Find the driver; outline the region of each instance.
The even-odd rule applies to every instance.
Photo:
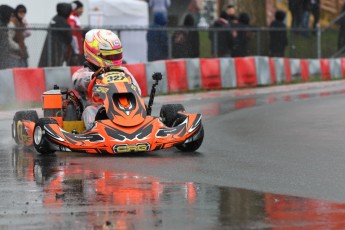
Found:
[[[82,116],[86,129],[90,129],[95,121],[95,117],[99,109],[104,105],[98,101],[93,98],[87,98],[87,94],[88,86],[92,77],[96,77],[104,72],[115,71],[123,72],[137,88],[140,95],[141,95],[141,91],[137,82],[128,69],[122,66],[122,45],[120,40],[116,34],[109,30],[101,29],[92,29],[86,33],[84,43],[84,55],[86,60],[84,64],[84,67],[78,70],[73,74],[72,79],[74,89],[79,93],[81,97],[87,99],[87,106],[83,112]]]

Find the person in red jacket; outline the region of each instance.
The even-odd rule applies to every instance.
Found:
[[[80,1],[77,0],[72,2],[72,11],[68,19],[68,22],[72,30],[72,34],[73,38],[72,42],[72,46],[68,54],[69,59],[68,64],[71,66],[75,66],[82,65],[85,60],[84,61],[83,52],[83,33],[81,29],[81,25],[80,18],[84,10],[83,5]]]

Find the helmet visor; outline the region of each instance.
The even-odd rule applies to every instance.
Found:
[[[104,59],[106,60],[115,61],[122,60],[122,49],[117,49],[119,50],[102,50],[101,49],[100,54],[99,56]]]

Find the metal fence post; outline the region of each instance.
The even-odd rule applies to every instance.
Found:
[[[169,29],[167,35],[168,33],[168,59],[172,59],[172,37],[173,35],[171,31]]]
[[[51,38],[52,38],[51,34],[51,30],[52,29],[48,28],[47,41],[47,52],[48,58],[47,56],[48,60],[48,66],[52,66],[52,42]]]
[[[257,45],[256,43],[257,53],[258,57],[260,55],[261,45],[260,46],[261,42],[261,37],[260,28],[256,30],[257,35],[256,38],[257,38],[256,41]]]
[[[322,33],[321,29],[319,25],[318,24],[316,30],[317,28],[317,57],[319,60],[322,56],[321,38],[322,34],[320,33]]]
[[[212,33],[213,40],[213,44],[210,45],[213,45],[213,55],[216,59],[218,56],[218,32],[217,30],[213,30]]]

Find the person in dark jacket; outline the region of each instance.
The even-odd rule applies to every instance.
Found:
[[[309,27],[310,15],[310,0],[302,0],[302,10],[301,23],[301,27],[303,30],[301,34],[305,36],[308,36],[309,34],[309,30],[308,32]]]
[[[184,19],[183,26],[184,30],[179,30],[174,33],[172,37],[172,54],[173,58],[195,58],[199,57],[199,35],[198,31],[188,30],[188,28],[195,28],[195,24],[193,16],[191,14],[187,14],[185,18]]]
[[[164,14],[159,12],[154,15],[154,21],[152,26],[151,27],[153,30],[149,30],[147,34],[148,50],[148,61],[163,60],[167,59],[168,57],[168,35],[166,31],[162,30],[154,30],[156,29],[164,28],[166,26],[167,22],[166,18]]]
[[[39,63],[39,67],[52,66],[61,66],[66,60],[66,48],[71,46],[72,39],[72,35],[70,26],[67,21],[68,18],[71,12],[72,8],[71,4],[67,3],[57,3],[57,15],[53,17],[49,25],[49,29],[52,29],[48,35],[45,41],[43,49]],[[53,30],[57,28],[58,30]],[[64,29],[60,31],[59,29]],[[49,47],[51,48],[49,51]]]
[[[10,20],[13,15],[14,17],[14,9],[11,7],[7,5],[0,5],[0,27],[4,28],[0,30],[0,48],[1,52],[0,59],[0,69],[4,69],[9,67],[10,66],[9,59],[10,50],[9,46],[8,31],[7,27]]]
[[[299,0],[288,0],[288,6],[291,13],[292,19],[291,27],[294,28],[298,28],[301,26],[302,20],[302,7],[303,1]]]
[[[313,25],[313,29],[316,29],[319,22],[320,14],[320,0],[310,0],[310,2],[311,14],[312,14],[314,18]]]
[[[288,44],[286,28],[286,26],[283,22],[287,14],[283,11],[279,10],[275,13],[275,20],[270,24],[270,28],[272,29],[269,34],[270,36],[270,55],[273,57],[284,57],[285,55],[285,49]]]
[[[222,11],[220,17],[213,23],[212,28],[216,29],[220,28],[223,30],[214,31],[210,31],[209,35],[209,39],[211,40],[212,49],[212,53],[214,57],[229,57],[230,55],[230,48],[231,40],[230,31],[229,31],[225,29],[229,29],[228,14],[224,11]]]
[[[243,12],[239,14],[237,22],[235,22],[231,23],[231,27],[236,28],[238,28],[238,30],[233,30],[231,34],[231,56],[234,57],[241,57],[248,56],[249,52],[248,47],[250,32],[243,29],[249,28],[250,18],[249,14],[244,12]]]

